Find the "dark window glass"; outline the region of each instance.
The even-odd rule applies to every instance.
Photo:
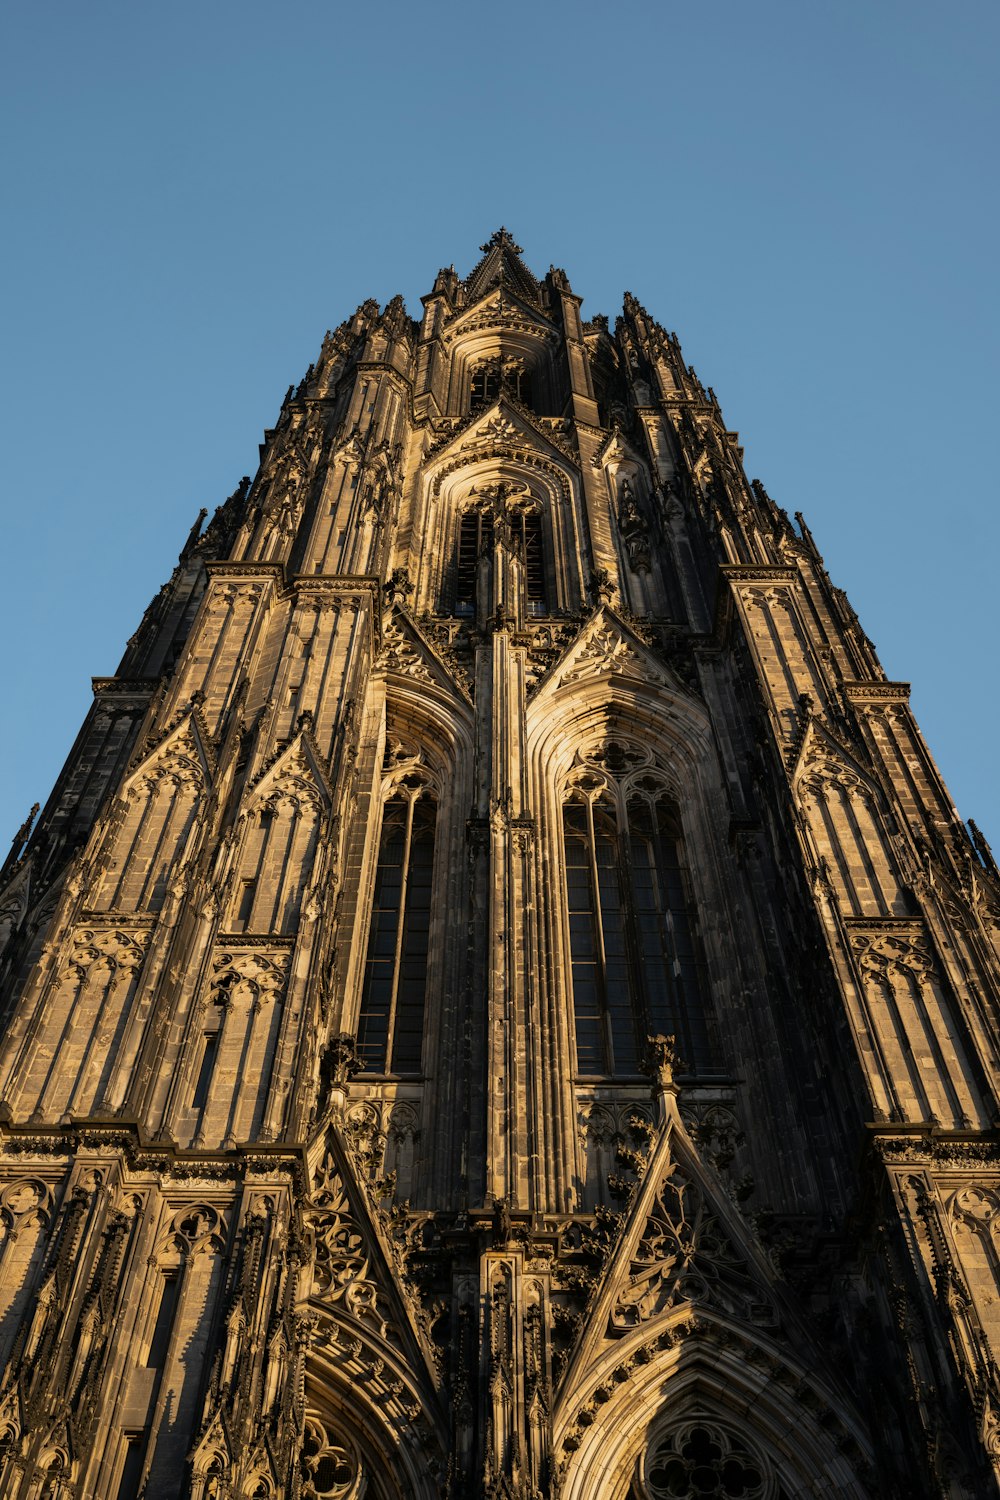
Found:
[[[425,798],[406,798],[387,802],[384,814],[367,951],[358,1034],[358,1053],[367,1072],[413,1074],[420,1072],[429,935],[435,816],[434,804]]]
[[[683,1061],[696,1072],[709,1064],[710,1052],[701,995],[703,987],[692,930],[678,838],[668,805],[636,800],[629,804],[627,842],[620,838],[611,804],[568,803],[563,810],[570,950],[578,1066],[583,1074],[634,1075],[639,1065],[641,1044],[646,1035],[675,1035]]]
[[[701,993],[704,986],[693,938],[689,901],[681,862],[679,838],[669,807],[662,799],[654,808],[638,798],[629,805],[630,848],[636,924],[642,979],[652,1033],[674,1035],[683,1061],[696,1071],[708,1065],[710,1052]]]
[[[602,1073],[606,1071],[606,1053],[603,1020],[602,986],[599,961],[600,937],[595,885],[592,869],[587,811],[581,804],[568,804],[564,810],[564,829],[572,979],[574,998],[578,1067],[584,1073]]]
[[[570,939],[578,1066],[584,1073],[633,1074],[638,1066],[634,1006],[630,988],[625,909],[622,895],[614,814],[610,807],[571,803],[564,808],[564,823]]]
[[[484,409],[495,402],[500,392],[500,373],[498,361],[474,370],[472,378],[470,401],[470,411],[475,412]]]
[[[503,360],[496,356],[476,368],[472,373],[470,389],[470,412],[474,413],[485,409],[496,401],[502,394],[513,397],[526,406],[532,408],[532,388],[530,375],[526,369],[522,368],[519,361],[512,358]]]
[[[525,565],[525,579],[527,607],[529,615],[544,615],[546,611],[546,598],[541,515],[537,512],[520,512],[518,519],[518,528]]]

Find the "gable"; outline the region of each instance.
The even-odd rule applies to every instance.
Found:
[[[523,407],[502,394],[487,410],[475,414],[427,455],[423,466],[434,475],[434,488],[438,491],[445,475],[455,468],[484,457],[514,460],[522,458],[536,466],[543,454],[565,474],[578,467],[576,458],[551,430],[539,425]]]
[[[213,776],[215,759],[209,737],[200,723],[197,709],[190,709],[158,740],[147,746],[133,762],[122,788],[123,793],[142,781],[171,773],[202,788],[210,783]]]
[[[390,674],[415,681],[425,686],[437,687],[450,698],[459,697],[467,703],[472,702],[472,682],[456,667],[449,667],[403,608],[396,603],[383,627],[379,664]]]
[[[247,806],[255,806],[272,795],[294,793],[317,806],[329,806],[333,798],[324,761],[309,729],[303,727],[286,747],[265,767],[249,790]]]
[[[671,669],[606,605],[601,605],[590,617],[541,679],[536,690],[536,697],[551,697],[565,689],[592,681],[624,679],[646,686],[658,686],[691,700],[691,691]]]

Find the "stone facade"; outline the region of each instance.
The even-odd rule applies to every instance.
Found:
[[[190,538],[87,718],[47,807],[18,832],[0,887],[4,1014],[0,1078],[0,1491],[17,1498],[248,1497],[654,1500],[669,1496],[975,1497],[996,1492],[1000,1457],[1000,1152],[996,1080],[1000,880],[983,837],[959,821],[909,709],[811,540],[743,469],[737,437],[668,334],[627,294],[620,319],[584,321],[564,271],[536,280],[502,229],[467,278],[442,270],[414,322],[400,302],[366,303],[334,332],[264,438],[260,466]]]

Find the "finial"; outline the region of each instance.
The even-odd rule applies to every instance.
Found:
[[[676,1097],[678,1091],[677,1074],[685,1066],[678,1053],[674,1035],[647,1035],[645,1052],[641,1064],[642,1070],[652,1079],[654,1100],[657,1104],[662,1123],[666,1119],[668,1097]]]
[[[326,1108],[336,1117],[342,1117],[348,1099],[348,1084],[351,1077],[360,1067],[355,1038],[350,1033],[340,1033],[331,1038],[321,1058],[320,1073]]]
[[[523,253],[522,248],[518,245],[505,227],[501,226],[490,238],[486,243],[480,246],[481,252],[485,254],[494,248],[507,248],[513,253],[519,255]]]
[[[200,537],[203,523],[208,513],[207,508],[201,508],[195,522],[192,526],[184,545],[179,555],[179,560],[184,561],[191,553]]]
[[[39,803],[35,802],[32,806],[27,817],[18,830],[12,842],[11,857],[16,859],[30,836],[35,819],[39,811]]]

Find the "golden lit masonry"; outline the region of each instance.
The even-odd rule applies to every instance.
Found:
[[[414,321],[400,300],[367,303],[331,334],[263,440],[260,465],[189,539],[89,713],[49,802],[18,831],[0,882],[0,1495],[22,1500],[701,1500],[970,1499],[1000,1493],[1000,1145],[997,1090],[1000,878],[984,839],[958,819],[898,682],[892,682],[807,531],[743,473],[739,440],[669,334],[627,293],[620,318],[585,321],[563,270],[536,279],[502,228],[466,277],[440,270]]]

